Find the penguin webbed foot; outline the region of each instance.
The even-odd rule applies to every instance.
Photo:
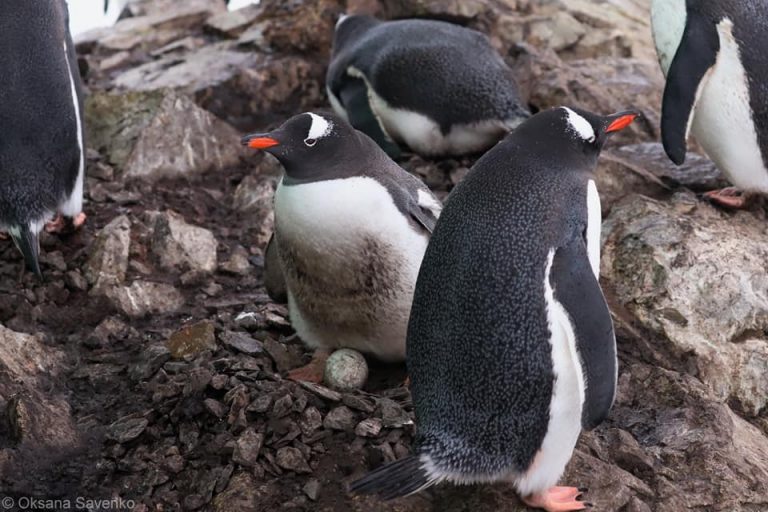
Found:
[[[322,383],[324,375],[325,367],[326,362],[332,351],[328,349],[318,348],[314,353],[310,362],[306,365],[289,371],[287,375],[288,379],[296,381],[303,381],[318,384]]]
[[[583,510],[593,507],[591,503],[581,501],[582,494],[587,490],[585,489],[573,487],[559,487],[555,486],[541,493],[530,495],[522,498],[525,503],[530,507],[543,509],[548,512],[565,512]]]
[[[749,203],[750,195],[742,191],[735,187],[729,187],[704,193],[704,197],[711,202],[720,206],[731,209],[745,209]]]
[[[48,233],[64,233],[76,230],[83,226],[87,217],[85,213],[82,212],[71,218],[66,218],[59,213],[52,221],[46,223],[44,230]]]

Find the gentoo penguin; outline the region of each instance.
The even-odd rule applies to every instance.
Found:
[[[667,77],[662,110],[662,136],[665,149],[672,161],[679,165],[685,161],[687,136],[692,133],[710,157],[736,187],[708,193],[708,197],[724,206],[743,207],[746,197],[739,192],[768,194],[768,88],[765,84],[768,79],[768,13],[764,0],[654,0],[652,6],[652,24],[655,43],[661,66]]]
[[[445,22],[429,20],[403,20],[383,22],[368,15],[341,16],[336,27],[331,60],[327,76],[327,91],[334,110],[358,129],[368,134],[393,157],[399,154],[397,143],[404,143],[417,153],[426,156],[459,155],[483,151],[494,144],[531,114],[521,103],[513,73],[494,49],[485,35],[473,30]]]
[[[23,255],[28,268],[40,276],[38,235],[43,226],[57,214],[72,218],[77,226],[83,222],[82,204],[85,156],[81,86],[74,46],[68,31],[67,7],[64,0],[24,0],[5,10],[0,18],[0,68],[3,79],[0,88],[0,200],[0,230],[8,231]],[[48,226],[53,230],[59,229],[64,222],[58,221]]]
[[[332,349],[346,347],[369,353],[385,361],[403,360],[405,356],[405,336],[417,274],[431,233],[442,206],[422,182],[395,164],[369,137],[353,128],[336,115],[305,113],[291,118],[274,132],[244,136],[242,144],[271,153],[281,162],[286,172],[275,192],[275,232],[267,256],[266,281],[279,281],[274,274],[283,274],[291,322],[300,338],[309,345],[320,349],[309,366],[290,373],[292,378],[317,381],[321,379],[324,360]],[[269,255],[276,247],[279,264],[276,269]]]
[[[601,214],[594,172],[601,148],[610,135],[628,126],[638,116],[633,111],[603,117],[575,109],[557,108],[534,115],[482,157],[453,191],[436,226],[418,278],[407,336],[407,362],[418,429],[414,454],[383,467],[351,485],[352,491],[379,494],[386,499],[407,495],[442,481],[460,484],[500,481],[510,482],[528,505],[551,511],[579,510],[585,507],[576,488],[554,487],[570,458],[581,429],[597,426],[606,416],[613,403],[617,377],[616,347],[611,317],[598,282]]]

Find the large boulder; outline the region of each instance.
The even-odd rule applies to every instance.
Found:
[[[196,105],[189,97],[170,90],[117,93],[97,93],[88,98],[86,105],[86,119],[89,143],[105,155],[108,161],[127,179],[141,179],[151,181],[167,177],[190,177],[212,169],[220,170],[238,165],[243,152],[239,144],[240,134],[221,120]]]
[[[678,193],[668,202],[660,202],[641,196],[630,196],[614,206],[604,225],[605,244],[602,271],[618,305],[631,316],[633,326],[645,334],[640,337],[652,362],[666,368],[673,367],[687,370],[704,382],[719,401],[728,402],[742,414],[752,418],[765,411],[768,400],[768,277],[765,270],[768,259],[768,231],[764,221],[747,212],[725,213],[697,200],[691,193]]]

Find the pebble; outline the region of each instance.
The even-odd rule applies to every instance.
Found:
[[[247,428],[238,438],[235,444],[235,448],[232,457],[233,462],[246,467],[252,467],[256,465],[259,454],[263,445],[264,439],[263,435],[255,432],[252,428]]]
[[[275,461],[277,465],[281,468],[298,473],[310,473],[311,469],[300,450],[294,447],[284,447],[277,450]]]
[[[132,418],[121,418],[109,426],[106,433],[107,438],[122,444],[133,440],[139,437],[147,427],[149,423],[146,418]]]
[[[355,414],[347,407],[342,405],[331,410],[326,416],[323,422],[323,426],[328,429],[344,431],[350,431],[354,428],[356,421]]]
[[[382,429],[382,421],[377,418],[369,418],[360,422],[355,428],[355,434],[362,437],[374,437],[378,436]]]

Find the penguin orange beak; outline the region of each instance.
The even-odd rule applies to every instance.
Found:
[[[640,114],[635,112],[629,112],[624,114],[619,114],[617,118],[612,121],[610,125],[606,128],[605,133],[612,133],[620,131],[628,127],[634,120],[638,118]]]
[[[247,135],[241,139],[241,144],[250,148],[261,150],[279,145],[278,141],[270,137],[255,135]]]

